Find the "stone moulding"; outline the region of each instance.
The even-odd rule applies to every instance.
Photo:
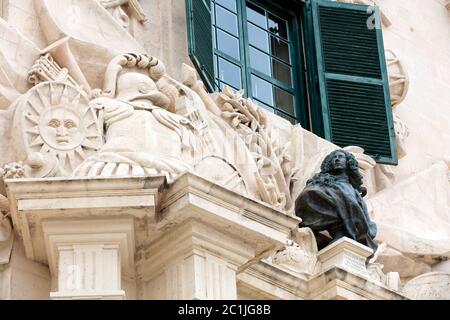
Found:
[[[85,299],[89,296],[108,299],[125,299],[125,294],[120,285],[120,276],[135,278],[153,288],[154,276],[163,271],[165,284],[175,283],[191,288],[188,294],[180,296],[175,289],[162,295],[151,288],[143,293],[144,298],[194,298],[235,299],[237,290],[226,290],[210,296],[204,286],[236,287],[236,275],[283,246],[297,228],[300,220],[258,201],[249,199],[191,173],[186,173],[171,184],[166,184],[165,176],[157,176],[114,178],[87,178],[9,179],[5,180],[14,225],[24,243],[26,256],[30,259],[49,265],[53,278],[58,284],[58,290],[51,293],[51,299]],[[67,279],[72,279],[71,268],[81,270],[78,278],[88,280],[78,281],[79,286],[67,285]],[[212,281],[200,271],[213,266],[219,266]],[[182,268],[189,275],[185,278],[172,278],[175,268]],[[86,263],[80,256],[95,256],[96,266]],[[220,281],[225,281],[227,285],[220,285]]]
[[[154,215],[155,207],[158,197],[158,191],[164,183],[164,176],[143,178],[103,179],[66,179],[62,178],[42,179],[22,179],[6,180],[8,197],[12,205],[11,214],[14,226],[23,239],[26,255],[30,259],[44,263],[48,263],[42,232],[39,229],[43,219],[67,219],[94,216],[99,217],[124,215],[133,216],[139,219]]]
[[[234,192],[198,176],[189,173],[183,175],[172,184],[170,189],[161,203],[160,212],[158,219],[162,221],[166,216],[171,215],[170,205],[171,207],[178,201],[187,198],[197,205],[196,211],[206,210],[202,206],[207,204],[201,200],[211,201],[216,210],[222,210],[226,209],[238,215],[240,221],[254,220],[259,222],[261,226],[269,227],[284,235],[277,239],[281,240],[287,235],[296,229],[301,220],[294,216],[290,216],[263,202],[253,199],[243,197]]]
[[[399,292],[395,292],[384,286],[373,282],[362,276],[336,266],[325,271],[310,279],[305,278],[292,271],[272,263],[266,260],[261,260],[238,275],[238,280],[237,284],[238,290],[241,294],[246,294],[254,299],[269,299],[296,300],[300,299],[321,300],[331,299],[338,300],[350,300],[354,299],[359,300],[367,299],[380,300],[405,300],[409,299]]]

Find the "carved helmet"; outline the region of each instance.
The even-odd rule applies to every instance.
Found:
[[[140,73],[134,72],[129,72],[131,73],[126,73],[120,76],[117,81],[117,93],[116,98],[122,100],[131,102],[137,99],[145,99],[149,100],[156,106],[164,108],[167,108],[170,102],[168,97],[159,91],[154,81],[148,76]]]

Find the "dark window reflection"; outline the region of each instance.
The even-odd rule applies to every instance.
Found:
[[[294,96],[291,94],[283,90],[276,87],[274,89],[275,97],[275,101],[276,101],[275,105],[277,108],[282,110],[289,114],[295,115],[294,108]]]
[[[286,21],[273,15],[269,13],[268,16],[269,31],[285,39],[288,39],[287,26],[287,25]]]
[[[289,46],[286,42],[274,36],[271,36],[271,46],[272,54],[276,57],[286,62],[286,63],[290,63],[290,59]]]
[[[292,86],[292,74],[291,67],[275,59],[272,59],[272,63],[273,75],[274,78],[285,83],[290,86]]]

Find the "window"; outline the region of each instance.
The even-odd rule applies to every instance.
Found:
[[[189,53],[204,81],[211,91],[217,91],[228,85],[237,90],[241,88],[262,107],[294,123],[299,123],[305,128],[342,147],[351,145],[360,146],[379,163],[397,164],[397,155],[387,73],[382,36],[379,10],[375,7],[336,2],[331,0],[291,0],[279,1],[257,0],[186,0],[188,19]]]
[[[279,8],[266,1],[212,0],[211,5],[211,12],[213,31],[214,63],[214,90],[223,89],[225,84],[237,90],[244,88],[247,96],[251,97],[262,107],[283,117],[293,123],[303,122],[300,110],[304,110],[302,106],[302,95],[296,95],[301,85],[301,75],[300,64],[296,53],[300,52],[298,34],[294,31],[299,19],[293,12]]]

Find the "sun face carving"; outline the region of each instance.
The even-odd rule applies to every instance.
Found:
[[[57,157],[61,167],[66,174],[70,174],[86,158],[91,154],[96,152],[103,144],[102,132],[100,128],[95,110],[89,104],[88,98],[76,88],[66,83],[54,82],[45,82],[31,89],[26,97],[23,113],[25,119],[23,121],[25,132],[25,143],[29,152],[51,153]]]
[[[42,138],[46,144],[57,150],[64,151],[75,149],[81,145],[85,137],[85,128],[82,127],[82,120],[76,113],[71,110],[61,106],[59,106],[48,110],[41,115],[39,123],[39,131]]]

